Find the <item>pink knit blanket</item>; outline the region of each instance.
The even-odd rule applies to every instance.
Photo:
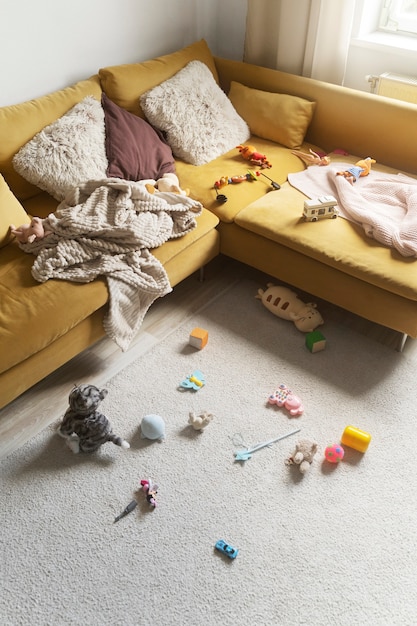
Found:
[[[342,171],[351,166],[351,163],[336,163],[328,167],[310,166],[304,171],[288,175],[289,183],[310,198],[316,198],[322,195],[333,195],[337,200],[341,216],[362,226],[366,235],[387,246],[395,248],[404,257],[417,257],[417,179],[401,174],[391,174],[372,171],[368,177],[360,178],[352,185],[344,177],[335,175],[337,171]]]

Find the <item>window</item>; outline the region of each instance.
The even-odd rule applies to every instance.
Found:
[[[384,0],[379,22],[379,28],[384,31],[395,32],[401,34],[413,34],[417,35],[417,0]]]

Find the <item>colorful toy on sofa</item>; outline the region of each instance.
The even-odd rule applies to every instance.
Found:
[[[311,332],[324,323],[322,316],[318,311],[314,303],[303,303],[294,292],[288,288],[283,286],[278,286],[268,283],[266,291],[259,289],[256,298],[261,300],[265,307],[276,316],[286,320],[293,321],[297,329],[303,332]]]
[[[257,180],[255,173],[248,170],[247,174],[233,176],[231,177],[223,176],[218,180],[214,184],[215,189],[219,189],[227,185],[232,184],[238,184],[242,182],[246,182],[247,181],[252,182]]]
[[[299,157],[306,165],[311,165],[326,166],[330,164],[330,158],[324,154],[319,154],[310,148],[309,153],[306,153],[302,151],[296,150],[291,151],[292,154]]]
[[[238,145],[237,148],[243,158],[253,164],[258,166],[262,168],[271,168],[272,166],[268,160],[266,156],[258,152],[254,146],[250,145]]]
[[[285,385],[281,384],[275,392],[269,396],[268,401],[269,404],[277,405],[279,407],[284,407],[287,409],[291,416],[298,416],[302,414],[304,410],[301,400]]]
[[[343,171],[339,171],[335,174],[338,176],[343,176],[349,183],[353,184],[358,178],[368,176],[371,170],[371,166],[377,162],[370,157],[367,157],[358,161],[352,166]]]

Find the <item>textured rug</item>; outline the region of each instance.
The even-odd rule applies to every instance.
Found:
[[[260,284],[244,278],[107,384],[108,394],[101,406],[116,431],[132,444],[128,451],[107,443],[96,455],[74,455],[51,426],[1,462],[1,586],[0,623],[10,626],[76,625],[93,626],[168,625],[219,626],[254,624],[258,626],[405,625],[417,624],[417,570],[415,556],[417,517],[417,493],[413,471],[416,426],[415,373],[405,353],[400,354],[327,318],[321,329],[327,341],[325,350],[313,354],[305,347],[305,337],[292,323],[274,317],[255,297]],[[326,445],[338,442],[346,425],[354,425],[373,436],[365,454],[348,447],[342,462],[332,465],[323,458]],[[315,439],[320,446],[307,475],[284,463],[300,437]],[[304,414],[290,418],[285,409],[267,404],[267,397],[283,382],[303,400]],[[146,414],[158,414],[165,420],[166,436],[163,442],[141,439],[140,422]],[[289,433],[299,427],[301,432],[257,451],[248,461],[235,462],[235,451]],[[197,432],[187,423],[190,410],[199,415],[205,409],[216,416],[203,432]],[[197,325],[209,331],[209,343],[201,351],[188,344],[189,331]],[[157,508],[151,508],[139,487],[142,478],[158,483]],[[197,369],[204,374],[206,384],[197,391],[180,389],[178,385]],[[236,559],[229,559],[213,547],[220,538],[240,550]],[[113,520],[134,497],[138,502],[136,509],[115,524]]]

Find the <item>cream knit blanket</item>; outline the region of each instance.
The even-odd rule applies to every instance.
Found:
[[[105,331],[118,345],[122,350],[126,350],[141,324],[147,310],[156,299],[170,292],[171,288],[165,269],[149,250],[171,239],[180,237],[196,228],[196,217],[201,214],[202,205],[193,199],[172,193],[149,193],[142,182],[132,182],[114,178],[100,181],[92,181],[74,189],[58,207],[56,211],[43,221],[45,229],[52,232],[41,240],[20,245],[22,249],[36,255],[32,270],[33,277],[41,283],[53,278],[87,283],[100,276],[106,277],[109,294],[109,308],[104,321]]]
[[[360,178],[352,185],[343,176],[336,176],[336,171],[342,171],[352,166],[352,163],[336,163],[328,167],[310,166],[305,171],[288,175],[288,182],[311,199],[324,195],[332,195],[336,197],[341,215],[363,227],[366,235],[387,246],[395,248],[404,257],[417,257],[417,179],[401,174],[392,174],[373,171],[366,177]]]

